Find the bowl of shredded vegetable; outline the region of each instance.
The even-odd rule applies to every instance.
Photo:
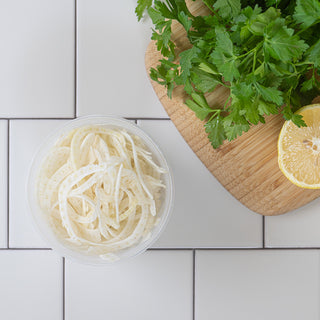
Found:
[[[30,211],[34,221],[43,237],[53,249],[62,255],[81,262],[96,264],[106,264],[138,255],[143,252],[154,243],[167,223],[173,204],[173,185],[172,174],[165,158],[159,148],[145,132],[132,122],[119,118],[104,116],[88,116],[72,120],[57,129],[47,138],[34,157],[30,170],[27,189]]]

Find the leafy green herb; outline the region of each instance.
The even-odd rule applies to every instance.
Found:
[[[212,119],[212,121],[206,123],[205,128],[212,145],[214,148],[218,148],[223,142],[226,138],[226,136],[224,130],[222,118],[220,114],[217,115],[217,116]]]
[[[145,10],[150,8],[153,0],[138,0],[137,2],[137,6],[135,12],[137,16],[139,21],[142,19],[143,14]]]
[[[240,1],[234,0],[217,0],[214,4],[213,6],[215,10],[219,10],[219,15],[223,18],[231,18],[236,16],[240,13],[241,7]]]
[[[139,21],[146,11],[154,24],[152,38],[157,42],[157,47],[163,56],[156,68],[151,69],[151,78],[167,88],[168,97],[171,97],[175,86],[182,85],[189,97],[185,102],[188,107],[193,110],[198,118],[205,121],[205,129],[213,147],[218,148],[226,139],[233,140],[260,122],[264,123],[266,115],[281,113],[286,120],[291,120],[298,126],[305,126],[302,117],[294,113],[301,106],[310,102],[320,91],[320,42],[319,38],[320,18],[320,1],[316,0],[201,0],[211,13],[205,16],[195,16],[189,12],[185,0],[138,0],[136,12]],[[172,21],[177,21],[183,26],[190,44],[189,48],[177,56],[172,38]],[[208,104],[206,94],[213,91],[218,85],[227,87],[230,93],[223,108]]]
[[[319,1],[313,0],[297,0],[297,4],[295,10],[294,17],[298,23],[301,23],[301,27],[304,29],[309,27],[314,24],[320,22],[320,5]]]

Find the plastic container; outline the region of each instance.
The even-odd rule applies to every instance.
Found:
[[[46,156],[57,140],[62,136],[68,133],[73,129],[84,126],[91,125],[99,125],[114,129],[124,129],[130,134],[139,136],[144,142],[146,146],[152,154],[153,160],[161,167],[166,170],[166,174],[162,174],[161,178],[166,187],[163,191],[160,210],[158,210],[157,215],[161,221],[153,228],[149,239],[115,253],[119,257],[121,261],[126,258],[132,257],[142,253],[155,242],[166,225],[173,206],[174,189],[171,171],[161,151],[151,138],[139,127],[133,123],[121,118],[94,115],[92,116],[81,117],[71,121],[59,127],[48,137],[35,154],[30,170],[27,185],[27,194],[31,214],[36,225],[43,237],[52,248],[61,255],[80,262],[92,264],[108,264],[113,263],[107,260],[104,260],[97,255],[86,254],[72,249],[66,246],[56,235],[53,231],[45,214],[41,209],[38,203],[36,185],[39,170]]]

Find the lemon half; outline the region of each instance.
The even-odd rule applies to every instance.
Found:
[[[316,104],[306,106],[297,111],[296,113],[302,115],[307,127],[298,127],[291,121],[286,121],[281,130],[278,141],[278,161],[280,169],[287,178],[293,183],[299,187],[311,189],[320,189],[320,104]]]

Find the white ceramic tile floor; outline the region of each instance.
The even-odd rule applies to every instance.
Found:
[[[0,120],[0,248],[5,248],[7,245],[7,153],[8,155],[7,148],[8,140],[7,135],[7,131],[8,121]]]
[[[170,120],[139,120],[138,125],[149,133],[165,154],[173,173],[175,188],[175,198],[174,207],[171,218],[163,234],[156,243],[154,247],[262,247],[262,217],[250,211],[229,194],[209,172],[188,146]]]
[[[193,284],[192,280],[193,268],[192,251],[148,251],[143,255],[117,265],[102,268],[83,265],[66,260],[66,320],[85,320],[90,319],[101,320],[105,319],[120,320],[134,319],[145,320],[161,320],[165,319],[172,320],[193,320],[192,304],[193,298]]]
[[[30,320],[55,320],[62,319],[63,311],[63,304],[62,295],[63,289],[62,266],[62,259],[58,257],[51,251],[46,251],[40,250],[36,251],[24,250],[2,250],[0,253],[0,263],[1,267],[0,280],[0,298],[1,302],[0,315],[0,319],[13,320],[23,319]]]
[[[264,251],[258,250],[252,251],[242,250],[236,251],[229,250],[225,251],[196,251],[195,307],[196,320],[210,320],[214,319],[233,320],[257,320],[282,319],[299,320],[303,319],[314,320],[319,320],[319,252],[311,250],[306,251],[284,250]]]
[[[319,277],[319,249],[306,249],[310,247],[320,248],[319,218],[317,212],[319,200],[284,216],[265,218],[264,231],[262,217],[250,211],[233,198],[210,174],[190,149],[170,121],[159,119],[167,117],[150,84],[144,66],[144,52],[150,40],[150,20],[138,23],[134,14],[136,0],[109,1],[99,0],[31,0],[27,1],[17,0],[0,3],[0,36],[3,42],[0,57],[0,267],[0,319],[18,320],[23,319],[44,319],[79,320],[111,318],[117,320],[127,319],[212,320],[319,319],[320,284]],[[77,92],[77,116],[98,113],[137,118],[140,126],[148,132],[160,146],[173,170],[176,193],[174,210],[168,226],[153,248],[139,257],[109,267],[93,267],[66,260],[66,264],[51,251],[40,249],[48,247],[32,224],[26,198],[26,179],[34,152],[54,128],[62,124],[64,120],[14,120],[14,118],[50,118],[73,117],[75,113],[74,93]],[[9,142],[9,222],[7,218],[7,138]],[[268,247],[304,247],[298,250],[255,249],[264,245]],[[7,229],[9,225],[9,249],[7,249]],[[209,247],[213,250],[189,250]],[[159,120],[140,120],[147,117]],[[8,126],[11,134],[7,137]]]
[[[57,0],[53,1],[47,0],[16,0],[14,1],[2,1],[0,12],[0,37],[1,41],[0,60],[0,117],[74,117],[74,111],[74,0]]]
[[[112,114],[130,117],[168,117],[156,96],[148,79],[144,64],[144,54],[151,35],[150,22],[138,23],[134,11],[136,4],[136,0],[125,0],[112,2],[103,0],[78,0],[77,10],[78,16],[78,116],[89,114]]]
[[[320,216],[319,211],[320,199],[317,199],[312,202],[297,210],[283,215],[272,217],[265,217],[265,242],[267,247],[320,247]]]
[[[67,120],[10,120],[10,158],[9,175],[10,179],[9,204],[9,247],[48,247],[47,243],[43,241],[32,222],[27,201],[26,186],[29,169],[34,155],[41,144],[45,142],[47,136],[58,126],[62,125]]]

